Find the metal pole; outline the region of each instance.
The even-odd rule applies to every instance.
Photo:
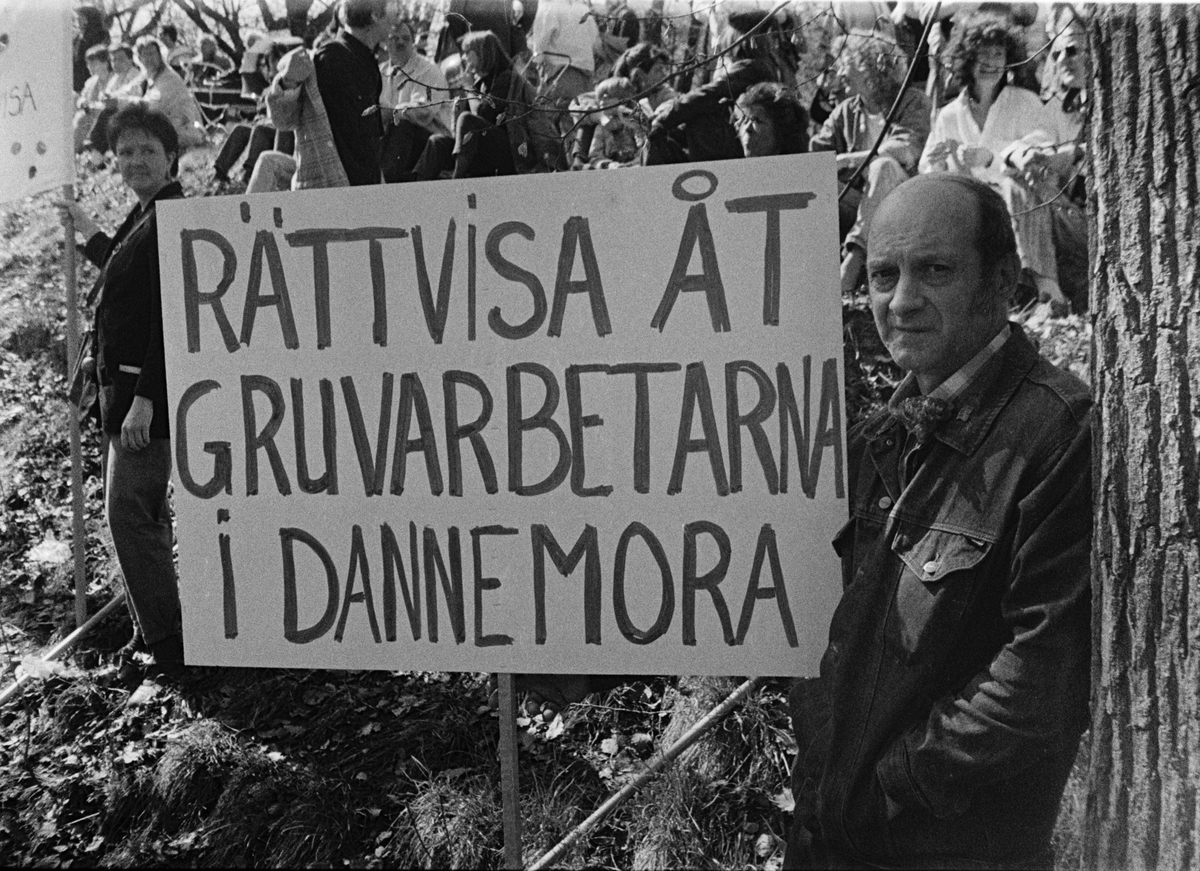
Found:
[[[550,867],[560,860],[573,843],[604,819],[609,813],[629,798],[670,764],[684,751],[735,708],[761,684],[763,678],[753,678],[745,682],[694,725],[663,754],[654,758],[637,777],[608,799],[592,814],[564,837],[562,841],[545,854],[529,867],[529,871],[537,871]]]
[[[501,768],[502,808],[505,869],[523,869],[523,855],[519,783],[517,718],[517,703],[514,674],[502,673],[497,675],[499,695],[500,741],[499,751]]]
[[[86,538],[80,423],[79,416],[72,407],[68,412],[71,461],[71,487],[73,510],[73,545],[75,592],[75,627],[83,626],[87,617],[86,590]],[[67,332],[68,372],[72,371],[77,362],[81,344],[76,279],[75,229],[73,220],[68,210],[64,224],[65,236],[62,257],[62,270],[65,284]],[[74,188],[72,184],[63,185],[62,196],[65,201],[74,203]]]
[[[93,628],[112,612],[119,605],[125,600],[126,592],[122,589],[115,597],[82,625],[52,648],[43,656],[42,661],[46,662],[51,661],[72,648]],[[29,678],[27,674],[17,678],[15,682],[0,692],[0,705],[2,705],[15,695]]]

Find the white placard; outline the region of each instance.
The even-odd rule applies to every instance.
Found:
[[[72,123],[74,100],[72,77],[72,10],[69,3],[43,0],[0,0],[0,204],[74,182]]]
[[[831,155],[804,155],[665,167],[169,201],[159,205],[164,324],[187,662],[251,666],[590,673],[815,674],[842,582],[830,542],[847,517],[835,171]]]

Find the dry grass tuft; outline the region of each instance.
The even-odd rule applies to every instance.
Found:
[[[342,846],[354,812],[341,786],[329,784],[306,770],[274,762],[259,750],[242,744],[235,735],[213,721],[202,721],[178,734],[154,768],[115,772],[110,782],[103,832],[118,846],[105,860],[118,868],[162,863],[165,858],[202,850],[198,857],[206,867],[293,866],[330,864]]]
[[[761,689],[681,756],[675,767],[634,799],[630,814],[630,838],[634,847],[633,868],[646,869],[689,867],[755,867],[763,858],[763,844],[774,847],[786,833],[787,819],[772,801],[787,785],[790,760],[794,748],[782,686],[784,682]],[[661,740],[663,749],[736,688],[737,681],[720,678],[683,678],[673,699],[671,724]]]
[[[501,801],[493,780],[485,776],[462,774],[452,771],[435,776],[422,785],[416,794],[402,809],[395,823],[395,838],[380,857],[385,864],[426,868],[481,868],[498,866],[501,854],[498,845],[502,843]]]

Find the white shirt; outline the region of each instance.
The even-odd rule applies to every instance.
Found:
[[[531,48],[535,56],[546,54],[538,59],[552,66],[560,66],[565,63],[591,75],[595,67],[594,48],[599,38],[599,30],[588,3],[581,0],[542,0],[538,5],[530,39]]]
[[[964,89],[957,98],[940,110],[931,129],[921,161],[921,172],[928,172],[930,168],[927,156],[935,146],[947,140],[956,140],[964,147],[985,147],[993,153],[994,159],[989,167],[974,167],[971,172],[978,178],[986,182],[998,184],[1004,174],[1004,155],[1017,141],[1037,145],[1048,144],[1054,140],[1045,131],[1045,115],[1042,103],[1038,96],[1020,86],[1008,85],[1002,89],[989,111],[983,129],[979,127],[970,108],[968,91]]]
[[[109,96],[124,97],[139,94],[145,82],[141,69],[135,65],[131,65],[124,73],[119,73],[114,70],[104,87],[104,93]]]
[[[429,109],[448,131],[453,129],[452,101],[447,80],[439,66],[420,54],[415,54],[407,63],[398,68],[387,62],[380,65],[384,84],[379,103],[386,108],[395,108],[415,104],[430,104]]]

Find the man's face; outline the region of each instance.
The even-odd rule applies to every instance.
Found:
[[[1086,91],[1090,62],[1086,37],[1081,27],[1077,24],[1071,24],[1054,42],[1051,52],[1051,59],[1058,66],[1059,86],[1061,90],[1078,89]]]
[[[478,54],[473,51],[466,51],[462,53],[462,69],[469,79],[474,79],[479,75],[480,65],[480,60]]]
[[[403,10],[400,0],[388,0],[382,17],[375,19],[372,30],[376,45],[387,40],[390,35],[400,21],[403,15]]]
[[[91,76],[102,76],[108,72],[108,67],[103,58],[91,58],[86,60],[87,67]]]
[[[971,193],[947,182],[925,177],[927,181],[903,185],[885,200],[876,215],[868,244],[867,271],[872,311],[880,337],[898,366],[914,374],[923,392],[928,393],[967,362],[993,338],[1006,322],[1006,300],[1002,289],[1012,277],[1009,265],[985,275],[977,245],[977,208]]]
[[[847,91],[851,95],[863,96],[868,98],[872,97],[871,90],[871,81],[865,69],[857,61],[850,61],[838,67]]]
[[[409,25],[405,23],[399,23],[392,30],[387,41],[387,47],[392,63],[402,65],[411,60],[415,53],[414,37]]]
[[[131,58],[123,51],[114,51],[109,53],[109,61],[115,73],[124,73],[129,70],[132,64]]]
[[[138,58],[141,64],[151,76],[155,75],[161,70],[164,65],[160,51],[156,46],[148,45],[137,50]]]

